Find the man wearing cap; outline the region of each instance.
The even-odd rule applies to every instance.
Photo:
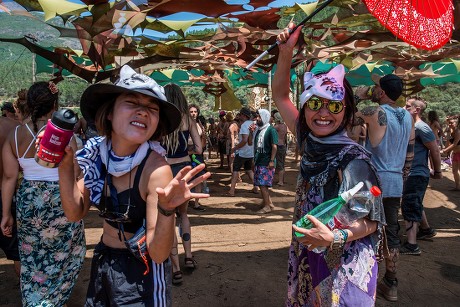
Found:
[[[402,80],[394,74],[390,74],[383,77],[373,75],[372,78],[376,85],[370,97],[373,102],[378,102],[380,106],[370,106],[357,113],[356,117],[359,124],[368,124],[366,148],[372,153],[371,161],[377,169],[381,182],[384,207],[387,225],[385,231],[389,252],[386,258],[386,272],[378,286],[378,292],[390,301],[397,301],[397,290],[396,265],[399,255],[399,250],[401,243],[398,236],[399,227],[398,216],[403,189],[403,180],[407,177],[413,157],[415,136],[413,120],[409,112],[403,108],[397,106],[395,101],[399,98],[403,90]],[[359,88],[356,93],[355,98],[360,99],[370,98],[367,89]]]
[[[249,128],[253,123],[251,120],[251,111],[248,107],[244,107],[240,109],[239,116],[241,122],[242,122],[238,136],[238,144],[231,149],[231,153],[235,153],[235,157],[233,163],[233,169],[230,189],[228,193],[230,196],[234,196],[235,192],[236,185],[239,175],[239,171],[243,165],[245,171],[252,181],[254,180],[253,166],[253,162],[254,154],[253,146],[248,144],[249,136],[250,132]]]
[[[14,229],[11,237],[4,236],[2,231],[0,231],[0,247],[5,254],[7,259],[14,261],[14,269],[17,276],[19,277],[20,273],[20,262],[18,246],[16,223],[13,225]],[[0,117],[0,130],[3,133],[0,133],[0,149],[2,148],[7,139],[8,134],[13,131],[15,127],[19,125],[18,121],[14,120],[9,117],[5,116],[6,117]],[[0,219],[2,216],[2,211],[1,186],[3,175],[2,150],[0,150]],[[11,211],[15,213],[15,202],[14,207]]]

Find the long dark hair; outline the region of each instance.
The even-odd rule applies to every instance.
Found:
[[[33,126],[34,131],[38,132],[37,120],[41,117],[47,114],[53,110],[57,109],[58,105],[58,92],[56,91],[53,93],[50,88],[50,84],[47,82],[41,81],[33,84],[29,89],[27,93],[27,105]]]
[[[171,83],[164,86],[166,99],[176,106],[179,110],[182,116],[182,120],[186,119],[187,126],[189,126],[191,118],[189,114],[189,106],[186,98],[180,87],[175,84]],[[163,143],[166,148],[168,152],[175,152],[179,148],[179,144],[180,130],[181,132],[183,122],[180,123],[182,124],[178,126],[175,131],[163,137]]]
[[[344,129],[349,122],[354,122],[354,115],[357,109],[355,103],[353,91],[351,86],[349,82],[344,78],[343,84],[345,89],[345,94],[344,98],[345,104],[345,109],[344,107],[345,114],[342,122],[340,126],[331,134],[336,134]],[[310,128],[307,124],[305,117],[305,110],[307,103],[305,103],[303,107],[299,112],[296,122],[297,137],[299,146],[300,146],[303,140],[307,134],[311,132]]]

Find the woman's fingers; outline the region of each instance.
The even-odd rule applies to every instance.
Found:
[[[179,171],[175,177],[176,180],[180,181],[182,180],[187,182],[191,177],[187,177],[187,175],[190,171],[194,171],[193,170],[191,166],[186,166]]]
[[[191,195],[190,199],[197,198],[201,198],[199,199],[205,198],[209,198],[210,196],[210,194],[202,193],[192,193],[189,195]]]
[[[179,171],[175,178],[180,181],[181,180],[187,182],[191,180],[200,172],[205,168],[205,164],[201,164],[192,169],[191,166],[184,167],[183,169]],[[193,186],[194,186],[210,176],[210,173],[208,176],[202,179],[197,181]],[[190,184],[196,181],[196,179],[201,179],[199,178],[203,176],[198,176],[200,177],[195,178]]]
[[[198,185],[211,176],[211,174],[212,173],[208,172],[195,178],[192,181],[188,182],[188,186],[190,190],[191,189]]]

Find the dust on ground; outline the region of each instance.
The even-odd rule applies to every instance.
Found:
[[[209,159],[208,168],[213,174],[208,184],[212,198],[199,201],[208,209],[201,213],[190,208],[189,213],[192,226],[192,243],[193,253],[198,265],[195,271],[184,271],[184,283],[180,286],[173,286],[173,306],[283,306],[286,293],[286,277],[288,248],[290,241],[295,183],[298,172],[298,165],[291,156],[287,156],[286,183],[283,187],[274,186],[270,192],[276,210],[266,215],[257,214],[261,200],[260,195],[252,193],[247,176],[243,176],[243,183],[238,185],[235,198],[226,195],[230,182],[229,170],[218,169],[218,159]],[[398,267],[398,303],[391,303],[382,298],[377,298],[376,306],[459,306],[460,296],[460,192],[449,191],[454,185],[451,170],[443,172],[444,180],[431,180],[425,197],[424,206],[431,226],[437,229],[438,233],[432,240],[418,241],[422,252],[421,256],[401,255]],[[89,279],[90,263],[94,248],[100,238],[102,231],[101,227],[102,221],[93,209],[85,219],[87,246],[87,253],[83,268],[68,304],[69,307],[83,306]],[[8,261],[0,250],[0,306],[21,306],[18,280],[14,274],[12,262]],[[183,250],[180,245],[179,251],[182,266],[184,259]],[[403,229],[405,224],[400,218],[400,224]],[[384,266],[380,266],[383,273]]]

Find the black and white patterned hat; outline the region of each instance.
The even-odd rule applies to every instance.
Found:
[[[166,125],[166,135],[172,132],[180,125],[181,119],[181,115],[179,110],[171,103],[167,101],[163,87],[157,84],[155,80],[145,75],[137,73],[128,65],[124,65],[120,71],[120,78],[113,84],[107,84],[101,83],[92,85],[87,88],[82,95],[80,102],[80,107],[83,117],[89,122],[94,123],[97,110],[108,101],[114,101],[117,96],[123,93],[140,93],[154,98],[160,107],[160,120]]]

